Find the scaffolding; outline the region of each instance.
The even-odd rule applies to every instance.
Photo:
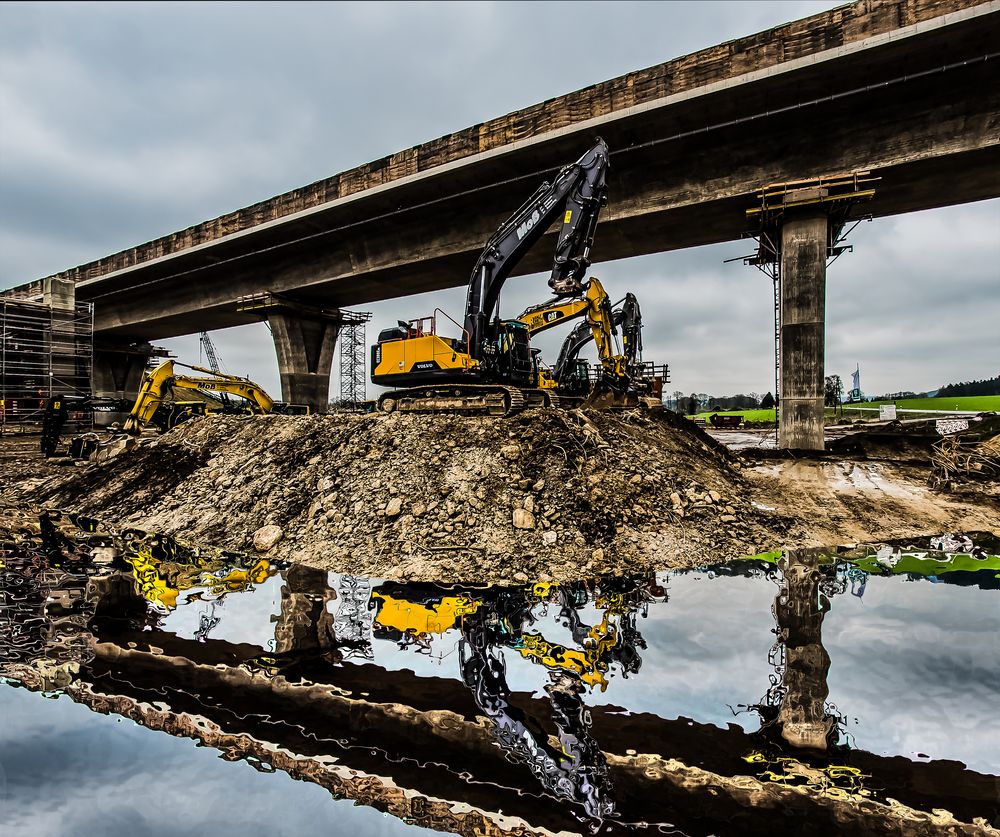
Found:
[[[367,354],[366,335],[366,323],[370,321],[372,316],[370,312],[341,311],[342,324],[339,336],[340,344],[339,370],[340,396],[338,405],[341,409],[358,410],[366,399],[366,358]]]
[[[41,303],[0,298],[0,432],[9,432],[40,424],[46,401],[53,395],[90,395],[93,364],[93,305],[80,303],[71,308],[60,308]]]

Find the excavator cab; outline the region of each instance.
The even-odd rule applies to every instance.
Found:
[[[586,359],[576,358],[564,371],[558,382],[560,392],[570,396],[580,397],[588,394],[592,388],[592,379],[590,365]]]
[[[489,346],[485,354],[492,355],[492,368],[496,371],[497,380],[507,383],[524,386],[535,386],[538,378],[538,366],[537,353],[533,353],[530,343],[530,333],[526,325],[518,320],[505,320],[496,322],[497,336],[495,342]]]

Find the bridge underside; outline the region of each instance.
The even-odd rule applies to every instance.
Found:
[[[990,50],[1000,39],[1000,13],[991,13],[836,57],[822,57],[793,71],[773,73],[707,94],[683,96],[673,103],[538,138],[512,150],[375,191],[77,285],[78,298],[96,302],[95,331],[102,336],[149,340],[251,322],[252,316],[235,311],[235,299],[263,288],[327,306],[349,306],[466,284],[469,271],[485,240],[544,178],[583,152],[596,132],[606,139],[612,151],[608,206],[597,233],[593,256],[599,262],[737,239],[748,230],[745,211],[756,203],[756,192],[766,184],[867,169],[880,178],[875,199],[863,206],[864,213],[879,217],[1000,196],[1000,91]],[[555,241],[550,233],[519,266],[520,275],[548,269]]]

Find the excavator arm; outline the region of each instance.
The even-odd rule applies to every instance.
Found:
[[[207,389],[241,397],[252,403],[260,413],[268,413],[273,411],[275,403],[266,391],[254,382],[245,379],[229,380],[219,380],[182,376],[176,376],[173,382],[173,386],[186,389]]]
[[[628,293],[618,306],[611,311],[608,323],[603,320],[599,323],[591,320],[579,323],[569,334],[563,344],[553,372],[554,379],[561,384],[571,374],[580,351],[593,338],[597,344],[599,355],[606,373],[619,378],[629,374],[641,355],[642,348],[641,333],[642,326],[641,313],[637,299],[634,294]],[[612,350],[611,337],[617,333],[619,328],[621,332],[622,342],[622,355],[615,355]],[[606,302],[601,308],[609,307]]]
[[[208,390],[231,394],[244,398],[253,405],[256,410],[262,413],[271,413],[279,406],[262,387],[246,378],[228,375],[196,366],[187,366],[194,371],[205,373],[205,377],[199,377],[176,374],[175,361],[167,360],[148,373],[140,389],[139,395],[123,428],[126,432],[136,434],[152,419],[157,409],[167,398],[173,387],[196,390]]]
[[[487,243],[472,272],[467,298],[465,327],[467,334],[469,355],[476,360],[483,360],[488,324],[495,314],[503,285],[518,263],[557,219],[562,218],[549,284],[557,296],[577,295],[584,289],[583,278],[590,264],[589,255],[601,207],[607,202],[605,180],[608,167],[608,148],[599,138],[593,147],[576,162],[563,168],[551,183],[546,182],[502,225]]]

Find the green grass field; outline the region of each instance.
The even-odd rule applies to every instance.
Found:
[[[718,415],[742,415],[745,421],[752,422],[775,422],[775,409],[763,410],[758,409],[754,410],[718,411]],[[704,412],[697,414],[697,417],[708,419],[714,412]]]
[[[858,418],[869,417],[878,418],[878,406],[895,403],[898,409],[941,411],[953,410],[970,411],[1000,411],[1000,396],[976,396],[966,397],[907,399],[896,401],[867,402],[856,405],[843,405],[844,415]],[[775,410],[751,410],[718,411],[718,415],[743,415],[746,422],[775,422]],[[697,417],[707,419],[712,415],[712,410],[697,413]],[[835,411],[831,408],[827,408],[826,413],[828,417],[833,417]],[[861,407],[870,409],[858,410],[851,407]]]
[[[896,401],[887,401],[873,402],[856,405],[843,405],[846,411],[853,407],[871,407],[876,408],[882,404],[890,404],[895,403],[898,409],[908,409],[981,411],[1000,411],[1000,395],[993,396],[981,396],[913,399],[904,399]]]

